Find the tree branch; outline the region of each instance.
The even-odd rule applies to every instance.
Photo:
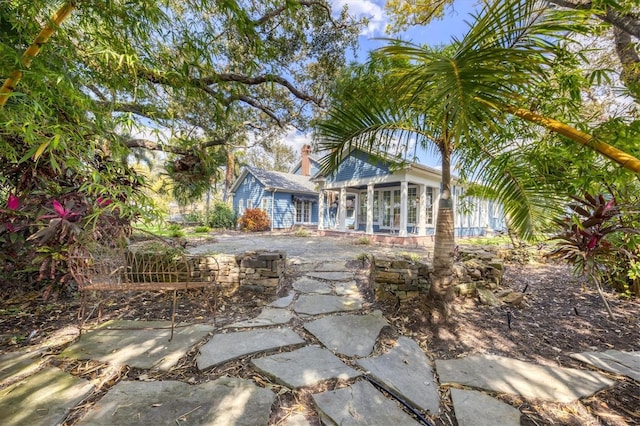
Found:
[[[316,6],[321,8],[325,10],[329,19],[335,28],[343,28],[343,26],[337,24],[333,18],[331,9],[325,2],[319,1],[298,1],[297,4],[301,6],[310,7]],[[267,13],[253,22],[254,26],[258,26],[262,25],[278,16],[288,8],[291,6],[283,5],[278,7],[272,11]]]
[[[593,10],[594,5],[592,1],[551,0],[547,1],[561,7],[568,8],[576,10],[591,11],[600,19],[618,28],[639,39],[640,39],[640,19],[638,16],[631,14],[622,14],[616,10],[609,6],[603,14],[601,10]]]
[[[113,110],[114,111],[131,113],[151,119],[168,119],[172,118],[165,112],[151,105],[143,105],[131,103],[111,102],[105,100],[103,101],[96,101],[94,102],[97,106]]]
[[[640,57],[636,50],[629,34],[623,30],[615,26],[614,32],[616,52],[622,66],[622,71],[620,77],[626,86],[633,94],[636,99],[640,101]]]
[[[198,81],[206,85],[212,85],[221,82],[234,82],[251,86],[252,85],[259,85],[267,83],[276,83],[288,89],[290,93],[300,100],[309,101],[313,102],[322,107],[322,100],[298,89],[290,82],[285,78],[278,75],[268,74],[252,77],[234,73],[220,73],[213,76],[193,80]]]

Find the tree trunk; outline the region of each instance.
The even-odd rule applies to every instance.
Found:
[[[453,201],[451,191],[451,162],[449,144],[442,142],[440,148],[442,159],[442,177],[441,190],[436,223],[433,263],[434,270],[433,279],[430,290],[430,297],[435,303],[435,307],[442,315],[446,321],[450,310],[449,304],[453,298],[453,271],[455,240],[454,231]]]
[[[234,180],[235,159],[233,151],[231,147],[227,147],[227,155],[226,168],[224,189],[223,196],[223,202],[227,202],[229,196],[229,192]]]

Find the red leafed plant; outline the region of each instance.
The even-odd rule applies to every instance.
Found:
[[[622,220],[622,212],[614,198],[608,198],[601,194],[594,196],[585,193],[584,198],[572,197],[574,201],[567,206],[573,211],[571,215],[556,222],[564,230],[550,240],[556,245],[549,256],[561,259],[574,265],[574,272],[587,274],[595,286],[608,312],[610,319],[614,319],[612,311],[605,298],[602,290],[601,283],[607,269],[608,264],[615,262],[620,255],[633,256],[627,249],[612,242],[617,234],[624,233],[638,233],[638,230],[626,226]]]

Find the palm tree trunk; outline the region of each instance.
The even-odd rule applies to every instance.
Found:
[[[74,9],[74,2],[69,1],[64,3],[56,13],[52,16],[52,22],[44,27],[27,50],[22,54],[21,63],[24,68],[29,68],[33,60],[41,50],[42,45],[44,45],[55,31]],[[15,87],[22,78],[23,74],[22,69],[15,69],[10,74],[0,89],[0,109],[6,104],[10,93],[14,91]]]
[[[449,303],[453,298],[453,270],[455,241],[454,232],[453,202],[451,191],[451,162],[450,150],[447,143],[440,143],[442,161],[442,176],[441,191],[437,215],[434,248],[433,265],[434,269],[433,280],[430,290],[430,296],[446,319],[449,312]]]

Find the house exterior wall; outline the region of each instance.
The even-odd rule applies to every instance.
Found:
[[[389,166],[381,162],[377,161],[375,163],[371,162],[371,158],[365,153],[361,151],[354,151],[342,161],[338,167],[336,173],[331,176],[327,177],[327,183],[333,183],[343,181],[349,181],[357,179],[386,176],[391,174]]]
[[[252,208],[261,207],[261,201],[264,194],[266,192],[264,187],[252,174],[248,174],[242,182],[241,182],[233,196],[233,210],[239,217],[243,214],[248,205],[249,200]]]
[[[273,192],[265,188],[263,184],[250,173],[249,173],[238,186],[234,194],[232,203],[234,212],[240,217],[249,205],[253,208],[260,208],[266,211],[270,219],[272,225],[272,229],[288,229],[297,224],[296,219],[296,210],[294,200],[294,193],[276,190]],[[311,221],[305,224],[318,224],[318,201],[311,203]],[[307,194],[303,196],[309,198],[314,196]]]

